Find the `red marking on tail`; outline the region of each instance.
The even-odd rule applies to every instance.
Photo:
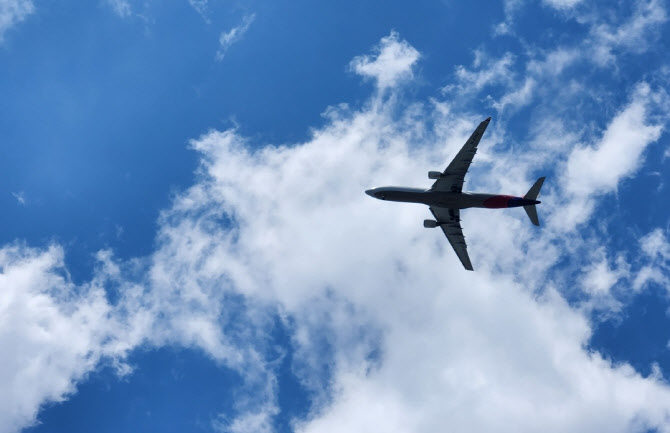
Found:
[[[506,195],[498,195],[489,198],[484,201],[483,204],[486,208],[504,208],[508,207],[508,203],[510,199],[516,198],[517,197]]]

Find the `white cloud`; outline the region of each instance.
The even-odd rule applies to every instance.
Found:
[[[494,101],[492,104],[495,109],[500,113],[508,107],[520,108],[529,104],[534,96],[534,91],[536,87],[536,81],[532,78],[527,78],[519,88],[507,93],[503,95],[500,101]]]
[[[525,64],[523,64],[524,74],[520,74],[514,70],[515,56],[508,52],[497,58],[491,58],[485,53],[480,50],[475,50],[475,58],[471,70],[461,65],[457,66],[455,74],[458,83],[447,86],[443,89],[447,92],[457,91],[459,96],[463,99],[471,99],[473,93],[477,93],[488,87],[487,99],[499,115],[510,113],[530,104],[542,93],[554,92],[554,102],[567,98],[576,91],[558,79],[565,70],[585,55],[580,49],[560,47],[553,50],[545,51],[529,51]],[[559,82],[561,87],[557,89]]]
[[[18,203],[22,205],[26,205],[25,193],[21,191],[19,192],[13,192],[11,193],[14,198],[16,199]]]
[[[275,431],[273,424],[273,417],[280,412],[276,405],[269,405],[262,407],[257,411],[249,412],[245,412],[241,415],[229,421],[225,419],[217,419],[212,424],[214,429],[223,433],[271,433]]]
[[[563,10],[574,8],[577,5],[583,1],[581,0],[543,0],[543,3],[556,9]]]
[[[667,14],[662,0],[634,0],[630,2],[607,4],[591,4],[586,1],[586,7],[580,9],[578,6],[585,3],[581,0],[541,0],[545,5],[565,13],[565,18],[574,19],[579,23],[589,25],[590,38],[584,42],[592,46],[593,50],[591,60],[598,62],[603,66],[610,65],[616,56],[611,52],[618,47],[635,52],[643,52],[649,48],[650,38],[655,38],[654,32],[667,20]],[[493,30],[494,35],[515,35],[515,30],[517,15],[529,2],[525,0],[505,0],[503,4],[505,17],[504,21],[496,25]],[[632,13],[621,13],[628,3],[633,3]]]
[[[670,283],[670,281],[663,270],[653,266],[647,265],[641,268],[636,274],[632,282],[632,287],[635,291],[639,291],[645,288],[649,283],[653,283],[665,286],[667,287]]]
[[[53,246],[43,250],[14,245],[0,248],[0,348],[0,433],[17,431],[33,422],[41,404],[47,401],[60,401],[75,390],[75,383],[98,364],[103,357],[118,357],[125,353],[123,346],[116,344],[116,333],[122,331],[110,314],[112,310],[106,300],[103,288],[94,283],[77,288],[67,279],[63,265],[63,249]]]
[[[253,396],[249,403],[237,398],[240,421],[233,417],[230,425],[241,433],[253,413],[271,418],[275,401],[273,369],[259,355],[266,338],[253,336],[253,330],[263,330],[269,314],[253,306],[253,300],[237,306],[214,280],[209,286],[204,279],[196,282],[188,281],[189,273],[184,269],[172,273],[182,278],[167,282],[161,280],[162,270],[160,265],[141,260],[120,263],[115,261],[110,251],[99,251],[96,256],[99,263],[92,281],[78,286],[69,280],[62,247],[54,246],[44,249],[29,248],[21,245],[11,245],[0,249],[0,345],[3,349],[0,353],[0,433],[15,432],[35,423],[38,411],[45,403],[62,401],[77,390],[75,385],[102,362],[115,367],[119,375],[130,374],[132,370],[124,361],[128,353],[141,345],[159,346],[176,345],[187,348],[199,348],[215,361],[237,371],[245,382],[241,394]],[[117,303],[111,304],[106,297],[105,287],[116,287],[120,296]],[[165,256],[157,252],[154,261],[166,260]],[[234,310],[240,317],[226,318]],[[139,282],[131,279],[140,272]],[[224,335],[222,326],[231,329]]]
[[[5,32],[25,19],[29,15],[33,13],[35,9],[32,0],[0,0],[0,41],[2,43]]]
[[[496,25],[493,30],[494,35],[498,36],[503,35],[508,35],[513,33],[513,27],[516,14],[524,5],[525,1],[523,0],[504,0],[503,4],[505,19],[504,21]]]
[[[514,28],[519,11],[523,9],[529,2],[526,0],[503,0],[503,6],[505,19],[493,27],[493,34],[497,36],[506,35],[514,35]],[[543,0],[540,2],[547,6],[562,12],[570,12],[583,1],[581,0]]]
[[[668,97],[662,89],[654,90],[646,83],[642,82],[635,87],[631,94],[629,103],[612,119],[600,138],[591,145],[577,144],[569,151],[565,165],[561,172],[560,182],[564,188],[561,200],[564,204],[561,214],[557,216],[556,226],[568,231],[576,225],[588,220],[595,205],[595,200],[598,196],[616,191],[620,182],[634,175],[643,163],[645,150],[660,137],[668,118],[664,115],[656,115],[668,105]]]
[[[456,70],[456,76],[460,83],[457,87],[462,91],[470,89],[477,91],[488,84],[501,84],[505,92],[499,96],[489,96],[492,105],[500,114],[526,106],[541,92],[552,91],[557,100],[564,102],[565,94],[575,91],[591,91],[578,85],[575,89],[571,89],[576,83],[565,83],[556,79],[568,68],[577,64],[589,64],[599,68],[616,66],[619,52],[642,53],[649,50],[652,42],[657,38],[657,31],[662,23],[667,22],[667,14],[662,4],[656,0],[640,0],[635,5],[633,15],[619,22],[610,23],[602,19],[603,14],[577,16],[577,22],[588,26],[589,37],[571,46],[559,46],[549,49],[538,49],[531,45],[526,48],[525,78],[519,79],[512,68],[512,53],[505,53],[498,59],[488,59],[486,54],[479,50],[475,50],[476,58],[471,71],[459,65]],[[514,15],[525,4],[521,0],[511,0],[506,3],[505,11],[510,16],[498,29],[504,33],[509,33]],[[556,88],[559,83],[562,88]]]
[[[475,51],[475,59],[472,65],[478,70],[472,71],[467,69],[461,65],[457,66],[455,75],[459,82],[457,88],[460,92],[465,93],[479,92],[485,87],[491,84],[502,82],[504,83],[510,81],[513,73],[511,67],[514,61],[514,56],[510,53],[505,53],[500,59],[490,59],[485,54],[480,51]],[[453,90],[453,88],[448,88],[447,90]]]
[[[591,28],[591,41],[586,41],[592,45],[593,55],[593,60],[604,66],[613,64],[616,60],[615,49],[621,49],[637,53],[648,51],[651,41],[655,39],[661,24],[665,23],[668,19],[666,10],[663,3],[659,0],[637,0],[633,12],[629,19],[617,25],[613,25],[596,19]]]
[[[554,78],[558,76],[568,67],[580,58],[581,53],[579,48],[571,48],[559,47],[554,50],[544,53],[540,60],[532,59],[528,62],[527,67],[528,71],[533,75],[540,77],[550,77]]]
[[[531,236],[525,216],[468,211],[463,219],[477,273],[466,274],[439,233],[419,228],[427,210],[419,206],[381,203],[362,194],[367,187],[391,183],[425,185],[424,174],[446,150],[462,145],[461,124],[472,128],[473,122],[448,110],[412,112],[412,116],[393,116],[398,107],[376,98],[358,112],[342,108],[329,113],[331,122],[304,144],[252,151],[235,131],[212,131],[192,143],[203,157],[200,182],[178,199],[163,229],[169,240],[163,246],[174,252],[166,269],[190,269],[190,279],[201,280],[223,273],[233,288],[249,298],[276,304],[296,321],[295,342],[304,382],[316,393],[319,404],[310,418],[299,425],[298,431],[369,431],[373,426],[388,431],[508,431],[535,431],[548,426],[555,432],[588,430],[629,431],[641,425],[663,429],[670,410],[670,391],[657,377],[642,377],[626,364],[614,366],[597,354],[584,350],[591,332],[587,319],[567,305],[548,281],[549,269],[567,251],[550,247],[557,234],[551,221],[545,231]],[[647,123],[643,90],[637,89],[628,105],[613,119],[600,145],[592,148],[607,154],[605,143],[628,139],[628,128],[618,128],[619,123],[638,128]],[[319,371],[318,334],[326,328],[333,353],[332,400],[318,397],[319,379],[309,375]],[[592,291],[608,290],[626,266],[602,267],[597,260],[581,282]],[[434,136],[415,124],[423,118],[442,126]],[[479,169],[480,182],[492,183],[499,173]],[[633,164],[606,183],[612,187],[635,168]],[[532,266],[533,279],[506,270]],[[518,242],[533,237],[538,249]],[[581,194],[599,194],[599,183]],[[653,126],[646,136],[648,142],[659,133]],[[225,219],[232,224],[225,230],[217,222]],[[505,152],[491,159],[516,157]],[[379,360],[369,354],[381,353]]]
[[[586,347],[592,328],[583,311],[570,307],[559,293],[573,284],[603,291],[620,269],[593,260],[594,270],[584,270],[581,262],[561,270],[569,279],[554,278],[553,265],[568,256],[585,252],[576,225],[564,225],[565,209],[578,208],[583,221],[591,216],[591,208],[579,207],[582,200],[595,200],[634,172],[644,148],[660,134],[665,119],[650,120],[649,86],[642,84],[610,122],[601,140],[569,152],[570,145],[535,141],[536,151],[524,159],[514,147],[496,148],[505,127],[484,140],[469,179],[475,185],[524,190],[534,169],[567,161],[573,171],[590,162],[609,163],[628,144],[634,151],[629,163],[617,163],[605,182],[596,175],[577,187],[569,173],[565,182],[548,183],[542,211],[547,224],[538,232],[521,212],[464,210],[463,223],[477,272],[465,273],[441,233],[422,229],[420,221],[429,215],[424,206],[386,203],[371,199],[362,192],[369,187],[387,184],[429,185],[425,171],[447,163],[482,116],[450,109],[449,101],[399,106],[396,98],[385,98],[400,81],[411,78],[419,53],[395,33],[381,40],[375,55],[358,57],[351,63],[353,71],[376,80],[379,91],[357,111],[344,106],[328,110],[327,123],[304,142],[280,147],[252,145],[235,130],[211,131],[190,143],[202,158],[195,185],[177,196],[160,217],[156,251],[149,257],[128,262],[115,261],[110,251],[98,252],[99,268],[92,283],[76,287],[66,278],[60,249],[36,250],[13,246],[0,250],[0,283],[10,296],[0,298],[0,346],[14,348],[0,356],[0,396],[5,432],[31,424],[41,403],[63,399],[102,358],[122,364],[125,354],[140,344],[193,346],[242,375],[246,384],[235,413],[214,421],[214,427],[241,432],[268,430],[277,409],[276,363],[265,359],[275,313],[292,322],[295,370],[315,401],[309,417],[295,425],[298,431],[510,431],[632,431],[643,428],[670,430],[670,390],[658,374],[644,378],[626,363],[614,365]],[[121,300],[110,306],[101,287],[112,284],[120,286]],[[564,124],[543,118],[540,123],[561,132]],[[664,249],[654,240],[645,243],[649,255]],[[47,382],[37,381],[45,369],[52,372]],[[17,376],[22,386],[10,387]]]
[[[131,5],[128,0],[107,0],[108,5],[114,10],[114,12],[122,18],[126,18],[132,15]]]
[[[670,244],[662,229],[655,229],[640,240],[642,251],[649,257],[653,259],[659,259],[666,262],[670,262]]]
[[[564,205],[609,191],[634,171],[643,148],[659,137],[661,124],[650,120],[648,85],[637,86],[629,102],[611,121],[601,140],[590,148],[590,161],[600,166],[627,145],[637,149],[626,164],[615,165],[606,182],[588,180],[574,199],[571,182],[557,182],[553,188],[568,202],[541,210],[555,213],[542,232],[531,232],[523,214],[465,212],[464,223],[477,273],[466,274],[438,232],[421,230],[420,221],[427,215],[424,207],[376,202],[362,194],[367,187],[386,184],[424,185],[425,170],[444,162],[461,144],[475,122],[436,103],[435,110],[413,106],[408,114],[395,114],[398,108],[379,94],[358,112],[344,107],[329,111],[329,123],[305,143],[254,150],[234,130],[209,132],[191,144],[203,155],[200,181],[177,200],[166,218],[164,247],[175,252],[167,269],[187,269],[198,281],[223,273],[233,288],[249,298],[272,304],[295,320],[294,342],[303,382],[315,393],[316,406],[310,418],[298,425],[298,431],[471,431],[533,431],[550,426],[550,431],[632,431],[641,425],[665,430],[670,408],[670,391],[657,376],[642,377],[626,364],[613,365],[598,354],[584,350],[592,329],[583,314],[569,307],[556,290],[569,281],[549,280],[551,266],[567,254],[586,251],[575,242],[576,252],[552,245],[560,240],[570,246],[576,225],[568,225],[569,236],[561,232]],[[595,258],[590,268],[583,269],[580,261],[572,271],[587,292],[599,297],[629,273],[625,261],[614,264]],[[362,75],[377,78],[379,89],[390,89],[398,76],[384,77],[381,47],[377,57],[360,57],[352,64],[370,66]],[[320,362],[323,331],[333,354],[330,399],[320,395]],[[517,161],[522,174],[533,163],[553,164],[566,147],[551,144],[548,152],[538,152],[543,161]],[[482,153],[507,168],[519,155],[483,147]],[[498,183],[499,171],[476,168],[477,183]],[[412,61],[391,70],[410,77]],[[441,126],[435,132],[418,125],[423,119]],[[568,165],[575,171],[580,157],[570,156]],[[591,208],[581,208],[581,218],[589,218]],[[231,222],[229,230],[218,225],[221,219]],[[530,266],[532,271],[507,273]],[[395,36],[392,44],[406,45]]]
[[[567,163],[565,180],[568,192],[586,196],[614,191],[621,180],[632,175],[641,164],[644,150],[659,138],[663,129],[663,122],[651,120],[651,112],[655,106],[654,96],[648,84],[643,82],[636,87],[629,103],[621,112],[617,114],[608,126],[599,142],[592,146],[585,146],[576,148],[570,153]]]
[[[470,97],[472,92],[481,92],[486,86],[501,85],[504,89],[504,93],[498,97],[488,96],[492,105],[500,114],[507,109],[515,110],[529,104],[538,93],[537,87],[544,88],[555,82],[557,77],[579,57],[579,53],[577,49],[558,48],[552,51],[542,52],[529,58],[524,65],[526,71],[524,79],[518,79],[518,73],[514,70],[515,56],[508,52],[495,59],[480,50],[475,50],[475,60],[470,70],[461,65],[457,66],[455,76],[459,83],[446,88],[445,90],[457,90],[466,97]]]
[[[605,257],[602,257],[599,261],[591,263],[585,271],[586,275],[584,279],[584,284],[585,290],[593,295],[608,295],[611,288],[623,277],[621,269],[613,269]]]
[[[632,285],[634,289],[639,291],[645,287],[650,283],[658,284],[670,289],[670,278],[667,277],[670,275],[670,242],[664,230],[657,228],[640,239],[640,247],[643,254],[641,255],[643,264],[633,280]]]
[[[358,74],[364,77],[372,78],[376,81],[378,89],[383,90],[394,86],[403,80],[411,79],[413,76],[412,66],[416,63],[420,56],[418,51],[406,42],[401,40],[396,32],[392,32],[389,36],[382,38],[379,44],[375,49],[376,52],[374,56],[366,55],[355,57],[350,64],[350,68]]]
[[[585,348],[591,333],[587,318],[569,307],[549,284],[540,299],[532,293],[540,289],[494,265],[496,261],[512,260],[511,270],[532,262],[545,274],[556,258],[537,257],[516,241],[527,237],[528,224],[520,226],[515,218],[470,210],[464,218],[477,273],[465,273],[440,234],[419,227],[427,210],[419,206],[383,203],[364,196],[363,189],[378,184],[394,183],[420,186],[438,145],[451,140],[451,136],[424,138],[412,135],[413,130],[393,116],[393,107],[375,102],[359,112],[339,112],[328,126],[316,132],[308,142],[291,146],[251,151],[235,131],[211,132],[192,143],[204,158],[201,181],[176,202],[171,243],[183,238],[211,240],[183,255],[171,268],[182,269],[181,260],[194,265],[198,276],[215,269],[226,274],[233,286],[247,297],[276,303],[295,320],[300,331],[293,341],[310,366],[321,353],[309,335],[327,327],[334,355],[332,402],[318,407],[309,419],[299,424],[298,432],[365,431],[376,428],[388,431],[508,431],[533,431],[550,426],[550,431],[631,431],[639,424],[663,428],[670,410],[670,390],[656,378],[639,376],[628,364],[615,366]],[[213,223],[224,217],[234,222],[227,232]],[[453,113],[440,120],[449,125],[463,120]],[[491,260],[484,260],[487,251],[495,251]],[[378,361],[369,355],[376,351],[382,355]]]
[[[222,32],[219,38],[220,47],[216,54],[216,58],[218,61],[222,61],[226,53],[231,46],[242,38],[249,28],[255,19],[255,14],[251,14],[244,17],[240,25],[226,32]]]
[[[209,0],[189,0],[189,4],[200,14],[204,16],[205,13],[207,9],[208,1]]]
[[[583,275],[581,288],[588,296],[587,300],[581,304],[581,308],[588,310],[596,310],[605,316],[609,316],[620,311],[624,304],[623,302],[618,300],[616,294],[612,292],[614,288],[618,283],[625,284],[629,284],[631,279],[631,267],[621,254],[614,260],[609,260],[606,249],[603,246],[598,248],[594,246],[590,253],[583,256],[584,265],[582,269]]]
[[[523,80],[513,79],[513,73],[508,71],[506,81],[500,78],[496,81],[506,86],[506,93],[499,97],[491,97],[492,104],[501,114],[505,108],[514,109],[528,105],[537,94],[538,90],[551,89],[560,100],[562,91],[571,91],[570,88],[556,91],[556,77],[569,67],[576,64],[585,63],[601,68],[617,67],[622,54],[639,54],[650,50],[654,41],[658,40],[661,26],[666,22],[668,18],[664,3],[659,0],[637,0],[633,2],[632,13],[622,13],[622,9],[627,5],[617,4],[612,9],[607,9],[608,5],[595,5],[582,11],[574,7],[583,2],[570,0],[546,0],[545,4],[565,12],[570,11],[564,18],[576,21],[578,25],[584,26],[588,36],[573,45],[559,46],[549,49],[540,49],[524,40],[522,36],[516,36],[525,47],[526,54],[529,58],[526,64],[526,74]],[[494,34],[515,36],[514,26],[517,14],[528,3],[523,0],[506,0],[504,3],[505,21],[496,26]],[[470,72],[459,67],[456,74],[466,81],[472,81],[473,77],[486,76],[480,72]],[[489,66],[474,64],[475,70],[482,67],[487,71],[494,71]],[[506,53],[500,58],[500,62],[509,57],[511,53]],[[477,50],[478,58],[486,55]],[[579,91],[590,91],[580,87]]]
[[[419,312],[408,316],[395,316],[396,324],[388,323],[384,360],[380,368],[370,371],[339,371],[336,377],[337,388],[335,403],[319,416],[303,425],[299,432],[371,431],[376,427],[389,432],[420,432],[451,431],[488,432],[548,430],[552,432],[599,431],[637,431],[639,424],[663,429],[670,401],[667,389],[653,378],[641,378],[628,366],[613,366],[596,354],[589,354],[580,347],[588,337],[588,327],[583,318],[552,296],[537,303],[506,284],[492,284],[486,291],[461,298],[465,289],[451,295],[446,287]],[[506,314],[500,314],[507,307],[513,308]]]

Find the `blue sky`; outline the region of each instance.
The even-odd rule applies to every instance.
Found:
[[[0,432],[169,431],[236,432],[427,431],[617,431],[670,431],[670,301],[670,231],[667,193],[670,182],[669,5],[666,1],[507,0],[474,6],[458,1],[380,2],[132,1],[63,2],[0,0],[0,308]],[[517,210],[465,210],[461,216],[475,272],[465,273],[443,236],[420,225],[429,215],[426,207],[376,202],[362,193],[369,187],[393,184],[429,187],[426,171],[443,169],[480,121],[493,116],[467,179],[466,189],[522,195],[540,175],[546,175],[538,230]]]

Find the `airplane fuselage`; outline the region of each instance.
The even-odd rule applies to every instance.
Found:
[[[382,200],[400,202],[419,203],[432,206],[455,209],[478,208],[507,208],[539,204],[541,201],[525,199],[521,197],[506,195],[481,193],[436,191],[425,189],[402,187],[378,187],[366,191],[366,193],[372,197]]]
[[[507,195],[466,192],[462,192],[465,176],[476,152],[478,144],[491,119],[489,117],[482,121],[444,171],[428,171],[428,178],[435,181],[430,189],[386,186],[365,190],[366,194],[374,198],[387,201],[417,203],[428,205],[434,219],[425,219],[422,224],[426,228],[433,228],[440,227],[466,270],[473,271],[473,267],[468,254],[465,238],[460,222],[460,209],[475,208],[502,208],[523,207],[531,222],[536,226],[540,225],[535,205],[540,203],[537,198],[546,177],[540,177],[523,197]]]

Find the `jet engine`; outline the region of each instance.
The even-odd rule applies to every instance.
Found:
[[[424,228],[434,228],[438,226],[438,225],[437,221],[429,219],[425,219],[423,223]]]
[[[428,174],[429,179],[439,179],[445,176],[444,175],[442,172],[436,171],[429,171]]]

